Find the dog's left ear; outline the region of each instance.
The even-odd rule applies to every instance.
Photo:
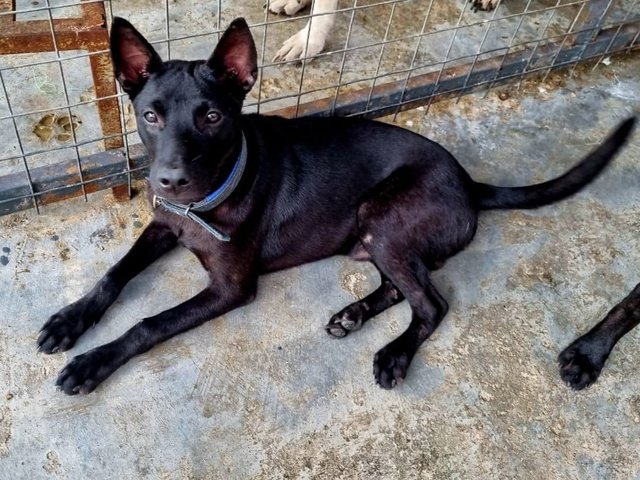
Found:
[[[218,43],[213,53],[207,61],[207,65],[213,72],[215,78],[229,87],[241,100],[250,91],[257,79],[257,53],[254,41],[249,28],[244,18],[237,18],[229,26]]]

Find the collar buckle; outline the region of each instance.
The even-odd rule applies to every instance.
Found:
[[[219,205],[231,195],[239,183],[245,168],[247,159],[247,150],[246,141],[243,131],[241,139],[242,140],[240,153],[228,177],[219,188],[199,202],[192,202],[186,205],[172,202],[154,194],[152,200],[152,207],[157,208],[160,204],[167,210],[179,215],[189,218],[198,223],[215,237],[222,241],[229,241],[230,237],[219,231],[199,217],[193,212],[205,212],[211,210]]]

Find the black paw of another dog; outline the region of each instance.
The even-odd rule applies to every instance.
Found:
[[[352,304],[333,316],[331,318],[325,328],[330,335],[337,338],[344,337],[352,331],[360,329],[363,324],[363,313],[358,305]]]
[[[64,308],[49,318],[49,319],[42,328],[37,342],[39,351],[49,354],[65,351],[71,348],[82,334],[87,330],[88,326],[95,323],[91,318],[87,318],[88,313],[82,304],[76,303]]]
[[[117,351],[113,347],[102,346],[81,355],[75,357],[60,373],[55,385],[67,394],[72,395],[79,393],[87,394],[93,390],[123,363],[118,361]]]
[[[405,379],[410,362],[410,358],[405,352],[399,351],[390,344],[382,349],[375,355],[373,364],[374,376],[378,385],[383,388],[390,389],[394,387]]]
[[[572,388],[576,390],[582,390],[596,381],[605,363],[609,353],[608,349],[587,338],[581,337],[560,353],[558,357],[561,378]]]

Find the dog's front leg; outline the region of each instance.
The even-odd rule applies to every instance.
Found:
[[[100,279],[90,292],[77,301],[65,307],[51,317],[42,328],[37,342],[39,350],[46,353],[54,353],[67,350],[72,347],[78,338],[90,327],[96,324],[115,300],[125,285],[133,278],[163,254],[175,247],[177,240],[173,232],[163,224],[152,222],[143,232],[129,252]]]
[[[137,324],[116,340],[75,357],[62,371],[57,380],[56,385],[67,394],[89,393],[118,368],[134,356],[147,351],[157,344],[185,331],[195,327],[210,319],[220,316],[229,311],[251,302],[255,296],[256,280],[234,286],[212,281],[209,286],[194,297],[176,307],[144,320]]]

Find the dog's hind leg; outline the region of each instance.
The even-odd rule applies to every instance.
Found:
[[[393,281],[404,294],[412,308],[412,317],[410,325],[401,335],[379,351],[374,358],[374,375],[378,384],[382,387],[388,389],[393,387],[405,378],[411,361],[421,344],[430,337],[446,314],[448,310],[448,304],[431,283],[426,267],[418,258],[411,259],[391,256],[382,263],[381,268],[388,269]]]
[[[334,337],[344,337],[352,331],[360,329],[364,323],[389,308],[404,300],[402,292],[380,271],[381,279],[381,285],[373,292],[364,298],[349,305],[338,313],[332,316],[325,328],[330,335]]]
[[[607,316],[587,333],[577,339],[559,354],[560,374],[563,380],[574,389],[579,390],[584,388],[596,381],[608,357],[618,340],[640,323],[640,284],[638,284],[630,294],[610,311]]]
[[[389,177],[370,198],[363,203],[358,212],[360,240],[376,265],[408,301],[412,310],[411,323],[405,332],[378,352],[374,359],[374,375],[378,384],[384,388],[392,388],[405,377],[410,363],[421,344],[433,333],[447,312],[449,306],[430,281],[429,270],[437,268],[449,257],[464,248],[474,235],[476,223],[476,213],[469,205],[463,191],[455,185],[456,178],[451,176],[447,182],[433,183],[434,171],[424,173],[416,169],[404,169]]]

